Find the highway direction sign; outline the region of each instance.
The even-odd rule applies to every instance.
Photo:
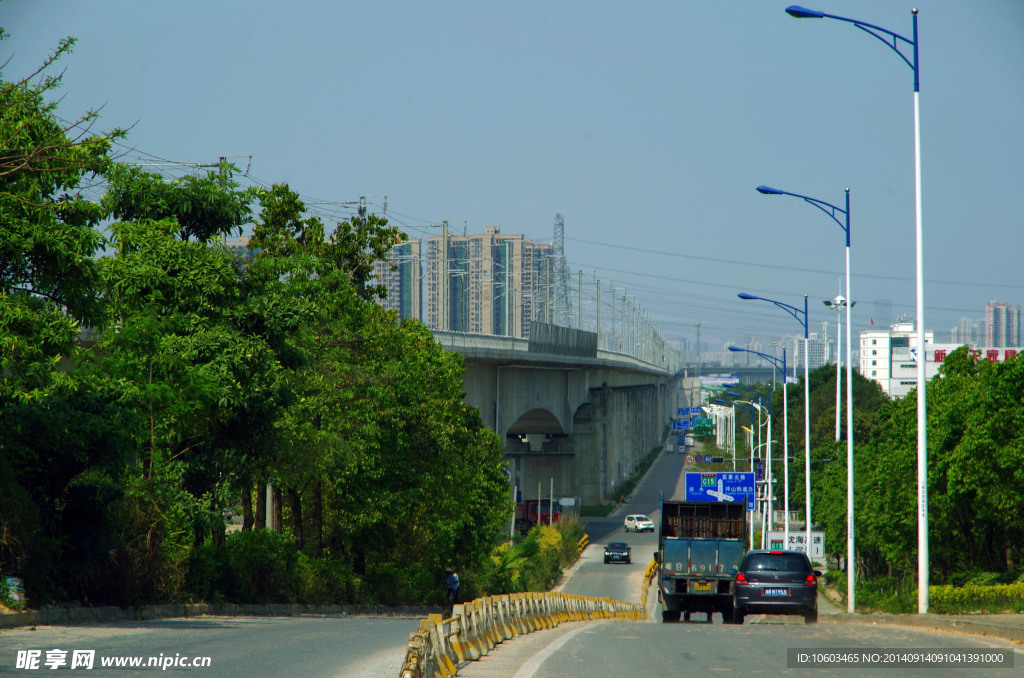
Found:
[[[754,474],[747,472],[687,472],[685,486],[685,500],[697,502],[746,502],[748,510],[754,510],[755,488]]]

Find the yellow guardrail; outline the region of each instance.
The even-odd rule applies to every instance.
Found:
[[[446,678],[456,675],[459,663],[480,659],[499,643],[536,630],[552,628],[565,621],[616,620],[643,620],[646,616],[646,605],[624,603],[606,598],[593,598],[557,593],[518,593],[480,598],[464,604],[455,605],[450,616],[432,614],[421,620],[417,631],[411,634],[405,659],[400,674],[400,678]]]
[[[646,614],[647,605],[649,588],[657,572],[658,566],[656,559],[652,559],[645,572],[642,584],[641,599],[640,605]]]
[[[589,537],[585,532],[578,542],[578,551],[581,552],[589,545]]]

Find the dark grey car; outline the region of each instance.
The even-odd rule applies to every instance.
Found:
[[[742,623],[745,615],[754,613],[803,615],[807,624],[817,623],[817,578],[821,573],[812,569],[810,562],[804,552],[785,550],[752,550],[747,553],[736,575],[734,599],[734,623]]]
[[[631,563],[631,548],[627,543],[621,542],[611,542],[605,547],[604,556],[604,563],[615,562]]]

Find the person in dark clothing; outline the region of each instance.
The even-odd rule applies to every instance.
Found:
[[[456,571],[452,570],[449,570],[446,582],[447,590],[448,607],[451,608],[456,604],[458,604],[458,595],[460,583],[459,577]]]

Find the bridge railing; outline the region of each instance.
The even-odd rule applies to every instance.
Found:
[[[438,330],[434,329],[432,334],[447,349],[463,353],[474,351],[499,351],[528,353],[530,344],[529,339],[498,335],[477,334]],[[673,374],[679,371],[681,364],[680,355],[674,351],[655,362],[628,353],[599,348],[596,353],[596,359],[606,363],[613,363],[646,371],[654,371]]]
[[[432,330],[434,337],[440,341],[447,348],[468,348],[513,351],[527,351],[529,346],[529,340],[521,338],[508,336],[477,334],[437,330]]]

